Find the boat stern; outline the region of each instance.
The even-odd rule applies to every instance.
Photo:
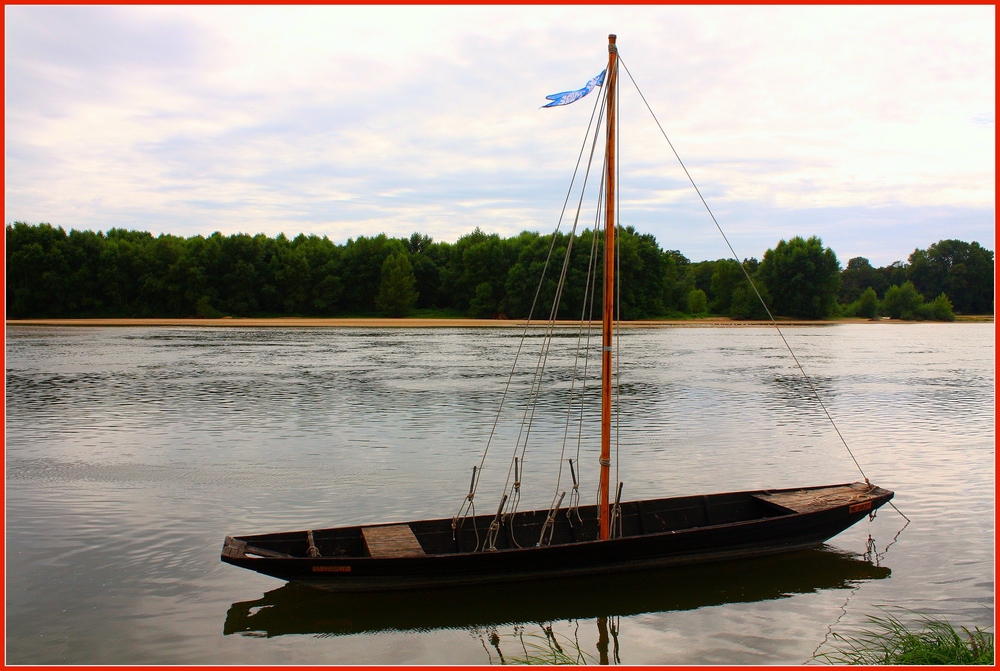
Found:
[[[245,554],[246,546],[246,542],[227,535],[225,538],[221,554],[222,561],[229,563],[235,563],[227,560],[243,558],[247,555]]]

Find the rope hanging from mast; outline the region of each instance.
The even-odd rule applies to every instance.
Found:
[[[619,486],[613,511],[619,514],[613,517],[609,491],[610,475],[611,410],[614,399],[612,393],[613,370],[612,365],[613,336],[616,318],[620,318],[620,312],[615,309],[620,290],[615,279],[620,243],[616,242],[616,217],[618,198],[615,187],[618,168],[615,159],[617,144],[617,52],[614,35],[609,35],[609,62],[603,93],[606,122],[605,154],[601,193],[604,204],[604,270],[602,332],[602,375],[600,480],[599,485],[599,538],[606,539],[611,537],[613,528],[620,528]],[[564,284],[590,169],[588,162],[576,215],[570,234],[562,269],[550,312],[550,321],[540,353],[528,405],[525,409],[526,427],[524,421],[518,437],[521,459],[523,463],[537,404],[538,392],[547,357]],[[571,401],[558,468],[557,485],[538,544],[547,544],[551,541],[556,514],[565,496],[565,492],[559,493],[569,420],[569,415],[572,411],[572,393],[575,383],[578,361],[580,338],[578,334],[578,347],[571,392]],[[589,268],[593,267],[597,230],[595,225]],[[599,133],[595,132],[590,158],[592,162]],[[599,130],[601,119],[599,115],[597,126]],[[513,454],[518,455],[517,443]],[[600,200],[597,213],[600,219]],[[499,522],[499,511],[494,523]]]
[[[536,291],[521,336],[517,349],[482,457],[477,469],[475,469],[470,493],[463,500],[459,510],[453,518],[453,529],[460,526],[473,509],[472,502],[490,450],[510,387],[542,289],[547,271],[558,237],[558,233],[563,221],[576,179],[594,120],[597,115],[599,127],[601,117],[597,114],[603,100],[604,90],[601,95],[596,99],[567,192],[547,254]],[[515,448],[515,456],[510,465],[503,491],[507,492],[512,472],[516,469],[517,457]],[[514,506],[519,500],[519,478],[514,478],[518,481],[516,485],[517,495],[509,497]]]
[[[591,167],[596,147],[597,134],[595,130],[576,211],[550,312],[521,421],[499,507],[489,527],[484,549],[495,549],[495,543],[504,520],[515,512],[520,498],[520,479],[517,473],[519,463],[523,474],[526,449],[530,436],[559,308],[565,284]],[[546,272],[553,255],[559,232],[586,147],[596,114],[596,129],[600,128],[604,113],[601,103],[606,95],[606,89],[602,89],[602,94],[595,102],[585,137],[555,231],[529,313],[501,401],[479,468],[480,476],[501,415],[503,406],[525,342],[527,331],[544,285]],[[469,514],[469,506],[463,501],[463,506],[455,520]],[[479,476],[474,479],[473,494],[478,486]],[[513,490],[511,486],[511,474],[515,472]]]
[[[591,243],[587,274],[584,290],[576,347],[570,385],[568,401],[554,495],[549,508],[549,515],[553,516],[561,504],[562,498],[559,493],[563,471],[562,467],[569,438],[569,431],[573,413],[577,379],[581,378],[583,387],[580,393],[580,420],[577,430],[576,460],[578,464],[583,432],[582,423],[586,397],[586,387],[589,356],[591,348],[590,343],[593,319],[593,294],[596,289],[596,262],[598,254],[598,222],[595,221]],[[579,483],[573,465],[573,459],[568,459],[573,483],[566,514],[572,527],[573,512],[582,524],[582,519],[578,509],[580,497],[579,492]],[[599,220],[603,195],[604,177],[602,173],[598,197],[597,216]],[[583,350],[584,362],[582,377],[578,376],[581,350]],[[583,338],[586,327],[586,344]],[[582,207],[582,193],[581,201],[578,207]],[[588,299],[590,312],[588,317]]]
[[[542,381],[546,367],[559,308],[578,226],[587,184],[596,147],[597,133],[595,132],[594,140],[591,147],[577,208],[572,227],[570,231],[562,267],[554,295],[546,330],[543,339],[530,390],[517,440],[515,444],[513,458],[520,456],[522,471],[529,439],[533,425]],[[602,115],[598,115],[597,128],[600,127]],[[560,475],[562,465],[560,460]]]

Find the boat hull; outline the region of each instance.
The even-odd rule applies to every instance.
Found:
[[[829,546],[744,561],[598,575],[554,580],[434,589],[373,592],[331,592],[287,582],[254,599],[234,602],[226,615],[225,635],[255,632],[268,636],[295,634],[344,635],[388,631],[415,631],[493,627],[511,623],[544,622],[681,611],[728,604],[765,602],[794,595],[853,586],[860,581],[883,580],[891,576],[891,569]]]
[[[445,530],[450,531],[452,520],[431,520],[398,525],[382,525],[226,538],[222,561],[288,581],[294,581],[336,591],[379,591],[524,581],[739,559],[790,551],[820,545],[891,500],[894,492],[860,483],[790,490],[765,490],[623,503],[623,537],[596,540],[596,509],[582,508],[575,528],[562,513],[551,546],[527,545],[547,511],[519,512],[501,539],[509,545],[495,550],[481,550],[491,518],[474,518],[472,533],[466,524],[452,535],[454,546],[450,548]],[[379,545],[374,539],[402,526],[412,529],[417,545],[403,541]],[[363,541],[353,546],[347,540],[357,530]],[[309,543],[321,556],[309,556]],[[520,548],[510,540],[521,536]],[[341,555],[326,556],[333,547]]]

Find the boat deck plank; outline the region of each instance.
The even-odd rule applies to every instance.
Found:
[[[871,498],[873,488],[863,483],[851,483],[853,484],[821,488],[759,494],[755,495],[757,499],[783,507],[798,513],[807,513],[847,504],[862,502]]]
[[[386,558],[417,556],[425,554],[412,530],[407,523],[398,525],[363,527],[361,531],[371,557]]]

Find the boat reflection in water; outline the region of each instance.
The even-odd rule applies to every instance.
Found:
[[[505,624],[546,622],[627,616],[645,613],[691,610],[707,606],[765,601],[830,589],[850,588],[863,581],[887,578],[891,571],[856,555],[825,546],[776,556],[696,566],[685,566],[655,571],[600,575],[584,578],[445,589],[368,593],[333,593],[293,582],[266,593],[259,599],[234,603],[227,614],[223,633],[273,637],[289,634],[345,635],[386,631],[479,628]]]

